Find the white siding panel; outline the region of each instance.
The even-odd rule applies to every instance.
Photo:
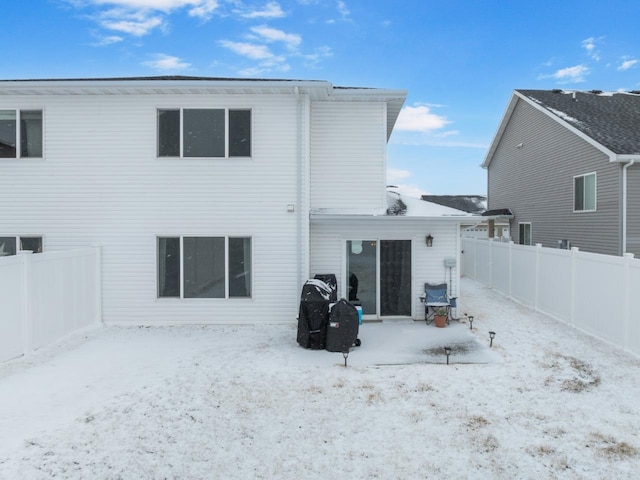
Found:
[[[386,143],[386,112],[385,103],[313,102],[311,106],[311,208],[379,208],[383,206],[385,181]]]
[[[20,205],[20,209],[0,209],[0,223],[4,232],[20,235],[44,234],[45,250],[58,250],[93,244],[103,245],[103,317],[106,322],[207,322],[211,323],[248,322],[292,322],[295,318],[299,296],[297,215],[306,215],[300,208],[287,213],[287,206],[298,202],[298,183],[297,104],[295,96],[207,95],[98,95],[92,96],[69,96],[0,98],[0,108],[43,108],[45,112],[45,159],[1,160],[0,165],[0,192]],[[156,299],[156,239],[157,235],[239,235],[253,237],[253,299]],[[252,108],[252,154],[252,159],[156,159],[156,109],[172,107],[225,108]]]
[[[451,291],[457,295],[458,291],[458,268],[453,268],[449,278],[449,270],[444,265],[444,258],[459,258],[458,252],[459,224],[450,222],[434,220],[416,220],[383,218],[378,219],[351,221],[326,221],[311,224],[311,276],[320,273],[335,273],[338,281],[339,296],[347,296],[347,286],[344,281],[346,263],[345,256],[347,240],[412,240],[412,317],[417,320],[424,320],[424,306],[418,297],[424,295],[424,283],[446,283],[452,286]],[[430,233],[434,238],[433,247],[426,247],[425,236]]]

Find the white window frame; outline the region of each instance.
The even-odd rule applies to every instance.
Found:
[[[249,159],[253,158],[254,138],[254,112],[253,108],[247,107],[213,107],[192,106],[188,107],[156,107],[156,157],[159,159],[176,159],[176,158],[193,160],[202,159]],[[184,155],[184,110],[224,110],[225,132],[224,138],[225,144],[225,152],[224,156],[217,157],[213,156],[204,157],[188,156]],[[250,151],[248,156],[229,156],[229,140],[230,136],[229,119],[229,111],[248,111],[251,113],[250,124]],[[159,111],[179,111],[180,116],[179,135],[179,156],[161,156],[159,150],[160,143],[159,116]]]
[[[164,301],[171,300],[204,301],[243,300],[249,300],[253,299],[254,291],[254,250],[254,237],[251,235],[184,235],[168,234],[166,235],[157,235],[155,239],[155,248],[156,252],[155,257],[155,269],[156,299]],[[225,256],[224,262],[225,264],[225,293],[224,297],[210,298],[184,297],[184,237],[192,238],[196,237],[201,238],[224,238]],[[250,295],[245,297],[233,296],[229,295],[229,238],[249,238],[251,241],[251,272]],[[163,296],[159,296],[159,254],[158,247],[160,238],[178,238],[180,247],[179,270],[179,287],[180,293],[179,297]]]
[[[532,222],[519,222],[518,225],[518,244],[522,245],[526,245],[530,246],[533,245],[532,234]],[[521,226],[528,226],[529,232],[529,243],[524,243],[523,240],[521,233]]]
[[[16,113],[16,157],[4,157],[0,158],[0,161],[11,160],[40,160],[45,158],[45,139],[46,135],[45,128],[45,109],[39,106],[34,107],[12,108],[0,108],[0,110],[13,111]],[[37,111],[41,112],[42,122],[42,138],[41,142],[42,156],[23,156],[22,153],[21,130],[21,114],[26,111]]]
[[[573,213],[586,213],[593,212],[597,211],[597,172],[593,172],[585,173],[586,174],[577,175],[573,177],[573,194],[572,198],[573,206]],[[594,177],[594,209],[588,209],[584,208],[580,210],[576,209],[576,181],[579,177],[584,179],[590,176]],[[585,206],[586,192],[584,186],[585,183],[583,179],[583,197],[582,201]]]

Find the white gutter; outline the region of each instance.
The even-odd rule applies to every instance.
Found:
[[[622,190],[622,250],[621,254],[624,255],[627,249],[627,186],[628,177],[627,179],[627,169],[636,163],[634,158],[627,163],[623,167]]]
[[[303,176],[302,167],[302,125],[301,100],[299,87],[295,86],[297,124],[296,154],[297,158],[297,196],[295,208],[297,209],[296,214],[297,246],[296,252],[297,266],[297,275],[299,284],[303,281],[302,262],[303,256],[302,251],[303,247],[302,222],[303,209],[302,192],[302,180]]]

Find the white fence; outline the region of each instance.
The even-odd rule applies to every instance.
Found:
[[[640,261],[630,254],[620,257],[581,252],[576,248],[565,250],[523,245],[469,237],[463,239],[462,274],[503,293],[509,297],[568,324],[621,347],[635,354],[640,355],[640,286]]]
[[[101,255],[99,246],[69,251],[49,252],[38,254],[22,253],[18,255],[0,258],[0,362],[14,358],[51,343],[76,330],[99,323],[101,319]]]

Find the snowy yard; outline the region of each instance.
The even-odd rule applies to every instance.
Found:
[[[466,324],[439,329],[419,323],[364,324],[360,330],[363,346],[352,351],[347,369],[341,354],[304,350],[295,344],[295,326],[179,327],[139,328],[105,327],[75,336],[35,354],[0,365],[0,479],[90,478],[95,479],[370,479],[467,478],[488,479],[532,479],[637,478],[640,461],[640,359],[514,303],[470,280],[463,279],[464,310],[475,317],[473,333]],[[440,346],[462,340],[447,366]],[[497,333],[492,350],[488,349],[490,329]]]

